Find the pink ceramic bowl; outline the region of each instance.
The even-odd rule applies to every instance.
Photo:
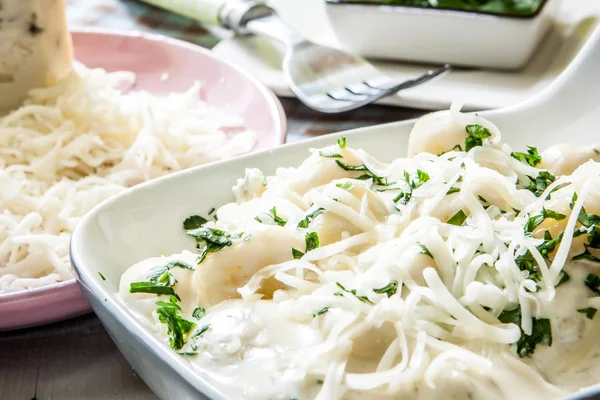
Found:
[[[284,142],[286,131],[286,118],[280,103],[271,91],[241,69],[217,58],[210,51],[188,43],[161,36],[135,32],[122,32],[106,30],[79,30],[72,32],[72,37],[76,59],[89,67],[99,67],[111,71],[126,70],[136,73],[137,79],[133,89],[147,91],[158,95],[186,91],[196,80],[202,84],[201,99],[214,106],[245,118],[245,126],[257,133],[257,142],[254,150],[262,150],[276,147]],[[15,293],[0,295],[0,331],[10,330],[40,325],[73,317],[91,311],[74,279],[41,288]]]

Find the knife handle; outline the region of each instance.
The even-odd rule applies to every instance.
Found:
[[[273,11],[263,1],[249,0],[141,0],[147,3],[196,20],[206,24],[215,25],[235,31],[237,33],[247,33],[244,28],[248,20],[263,16]]]

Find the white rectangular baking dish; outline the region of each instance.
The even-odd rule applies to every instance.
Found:
[[[551,23],[551,8],[557,4],[557,0],[543,0],[536,13],[530,16],[499,15],[470,11],[417,7],[366,1],[326,0],[326,10],[332,26],[340,42],[349,50],[367,57],[431,63],[449,63],[456,66],[481,67],[500,69],[517,69],[523,67],[531,57],[539,43],[550,27]]]
[[[414,123],[412,120],[334,134],[180,172],[136,186],[110,199],[94,209],[83,218],[73,233],[71,243],[71,259],[83,293],[121,351],[136,371],[161,399],[201,399],[230,400],[209,382],[208,378],[193,370],[185,360],[145,328],[123,305],[116,294],[121,274],[133,263],[146,258],[179,252],[189,244],[180,227],[181,220],[189,215],[233,200],[231,188],[247,167],[256,167],[271,175],[276,167],[298,165],[306,156],[309,148],[321,147],[335,142],[338,137],[345,136],[352,147],[362,148],[382,160],[390,160],[406,153],[408,135]],[[599,142],[598,127],[600,123],[600,80],[596,78],[600,67],[600,28],[598,28],[575,60],[554,83],[534,99],[513,107],[480,113],[495,123],[503,133],[503,140],[515,148],[520,149],[531,143],[539,144],[540,150],[555,143],[566,141],[579,146]],[[600,395],[600,385],[568,398],[572,400],[591,400]],[[532,138],[534,132],[539,132],[541,136]]]

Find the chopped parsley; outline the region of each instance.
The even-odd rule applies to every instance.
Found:
[[[550,184],[551,184],[557,179],[547,171],[540,171],[538,175],[535,179],[530,177],[529,177],[532,182],[525,188],[533,193],[536,197],[540,197]]]
[[[537,148],[531,146],[527,146],[528,148],[527,153],[515,152],[511,153],[511,156],[521,162],[528,164],[533,167],[537,165],[542,161],[542,157],[538,153]]]
[[[343,158],[343,156],[341,154],[337,153],[327,153],[320,151],[319,150],[319,154],[321,157],[330,158]]]
[[[336,184],[336,187],[340,188],[347,191],[351,191],[354,187],[354,185],[350,182],[342,182],[344,183],[340,183]]]
[[[421,243],[417,243],[417,247],[419,248],[418,252],[415,254],[421,254],[426,255],[432,258],[433,258],[432,254],[431,253],[427,247],[423,244]]]
[[[549,259],[549,255],[555,250],[557,246],[561,241],[564,234],[562,233],[557,236],[557,238],[553,238],[547,229],[544,233],[544,242],[537,247],[538,250],[545,259]]]
[[[185,230],[191,230],[196,229],[201,227],[208,222],[205,218],[202,217],[197,215],[194,215],[189,217],[183,222],[183,226]],[[213,210],[214,212],[214,207]]]
[[[521,328],[521,311],[520,306],[514,310],[508,311],[504,310],[499,316],[498,319],[503,323],[515,323],[521,330],[521,336],[516,343],[517,349],[517,354],[521,357],[525,357],[533,354],[536,347],[538,344],[552,346],[552,338],[551,327],[549,319],[541,318],[533,318],[532,325],[532,335],[526,335]]]
[[[315,318],[329,311],[329,307],[324,307],[313,313],[313,318]]]
[[[204,308],[198,307],[199,308],[195,308],[192,314],[192,317],[197,320],[199,320],[203,318],[206,314],[206,312]]]
[[[558,221],[566,218],[566,215],[561,214],[553,211],[542,208],[542,214],[534,216],[529,218],[525,225],[524,229],[526,233],[532,233],[544,220],[548,218],[553,219]]]
[[[130,282],[130,293],[144,293],[160,295],[176,295],[172,287],[172,286],[167,285],[155,282]]]
[[[100,272],[98,272],[99,277],[104,281],[106,281],[106,279],[104,275]]]
[[[320,243],[318,234],[315,232],[310,232],[305,235],[305,243],[306,249],[304,253],[292,247],[292,254],[295,259],[300,259],[306,253],[319,247]]]
[[[460,188],[456,187],[452,187],[447,191],[446,195],[448,195],[460,192]]]
[[[216,210],[214,207],[208,212],[208,215],[212,215]]]
[[[377,185],[383,186],[387,186],[392,183],[388,183],[387,178],[378,176],[368,169],[364,164],[353,166],[347,164],[341,161],[336,159],[335,162],[343,169],[347,171],[364,171],[364,174],[360,175],[356,179],[362,180],[373,179],[373,183]]]
[[[300,221],[298,225],[299,228],[308,228],[309,224],[313,220],[319,215],[325,212],[325,209],[321,208],[317,208],[317,209],[306,215],[305,218]]]
[[[381,294],[385,294],[389,297],[388,298],[395,294],[397,292],[398,286],[398,282],[394,280],[387,285],[381,288],[375,289],[374,290],[375,293]]]
[[[600,277],[595,274],[592,273],[588,274],[584,282],[585,286],[588,287],[591,291],[597,295],[600,295]]]
[[[585,260],[600,263],[600,258],[597,257],[592,254],[589,250],[589,249],[588,245],[583,245],[585,246],[585,250],[584,252],[573,257],[572,260],[576,261],[579,260]],[[600,292],[597,293],[600,295]]]
[[[417,181],[413,180],[408,172],[409,171],[404,171],[404,181],[408,184],[409,188],[409,192],[403,192],[401,191],[398,195],[394,197],[393,202],[397,204],[399,203],[405,205],[409,202],[412,197],[413,191],[421,186],[428,181],[429,181],[430,177],[427,173],[421,170],[417,170]]]
[[[201,253],[198,259],[198,264],[202,263],[206,257],[208,253],[216,252],[227,246],[232,246],[232,239],[240,238],[243,234],[234,235],[219,229],[203,227],[192,229],[186,229],[187,234],[195,238],[197,242],[197,246]],[[202,243],[204,246],[200,247]]]
[[[347,293],[351,294],[355,297],[361,302],[373,304],[374,303],[365,296],[357,295],[357,293],[356,289],[348,290],[341,284],[338,282],[336,282],[337,287],[341,289],[341,292],[335,292],[334,295],[339,296],[343,296],[343,293]]]
[[[318,235],[316,232],[310,232],[305,236],[306,248],[306,252],[308,252],[315,249],[319,247],[320,243]]]
[[[600,258],[597,257],[590,252],[590,249],[600,249],[600,216],[593,214],[589,214],[586,212],[584,207],[582,207],[578,216],[578,221],[582,226],[573,233],[574,238],[588,233],[588,242],[584,245],[586,250],[582,253],[572,258],[574,260],[586,260],[594,262],[600,262]],[[573,209],[574,205],[578,198],[576,193],[574,193],[570,204],[570,208]]]
[[[588,319],[593,319],[598,309],[589,307],[590,308],[577,309],[577,312],[585,314]]]
[[[346,139],[345,137],[341,137],[337,140],[338,146],[342,149],[344,149],[346,146]]]
[[[292,248],[292,254],[294,259],[301,259],[304,255],[304,253],[294,248]]]
[[[453,216],[449,219],[447,223],[450,224],[458,226],[462,226],[465,221],[467,217],[461,208],[454,216]]]
[[[185,319],[179,315],[181,308],[177,303],[177,299],[173,296],[171,296],[169,302],[159,301],[155,304],[159,306],[156,311],[160,322],[167,325],[167,329],[171,348],[178,350],[182,348],[185,344],[185,338],[190,331],[195,327],[195,323],[192,322]]]
[[[277,216],[276,209],[275,207],[274,207],[269,210],[269,214],[275,223],[280,226],[286,226],[284,225],[288,222],[287,221]]]
[[[168,286],[173,286],[176,282],[175,277],[171,274],[170,269],[177,267],[190,270],[194,270],[194,267],[182,261],[172,261],[162,266],[156,266],[151,269],[148,276],[148,281],[153,282],[157,282],[165,284]]]
[[[473,148],[478,146],[482,146],[484,139],[492,136],[491,132],[485,127],[479,124],[472,124],[474,125],[469,125],[465,128],[468,135],[465,140],[465,151],[468,152]]]

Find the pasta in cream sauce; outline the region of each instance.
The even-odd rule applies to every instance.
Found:
[[[139,261],[123,274],[120,285],[121,300],[142,323],[190,362],[190,366],[233,399],[486,399],[558,399],[600,382],[599,353],[600,318],[595,315],[600,303],[600,161],[598,151],[559,144],[540,153],[532,147],[519,152],[502,143],[499,129],[479,116],[463,114],[454,106],[451,110],[427,115],[417,122],[410,137],[409,156],[384,164],[342,138],[328,147],[317,149],[297,168],[279,168],[274,176],[265,177],[259,169],[249,169],[233,189],[237,201],[220,207],[214,214],[193,216],[182,222],[191,244],[182,253]]]

